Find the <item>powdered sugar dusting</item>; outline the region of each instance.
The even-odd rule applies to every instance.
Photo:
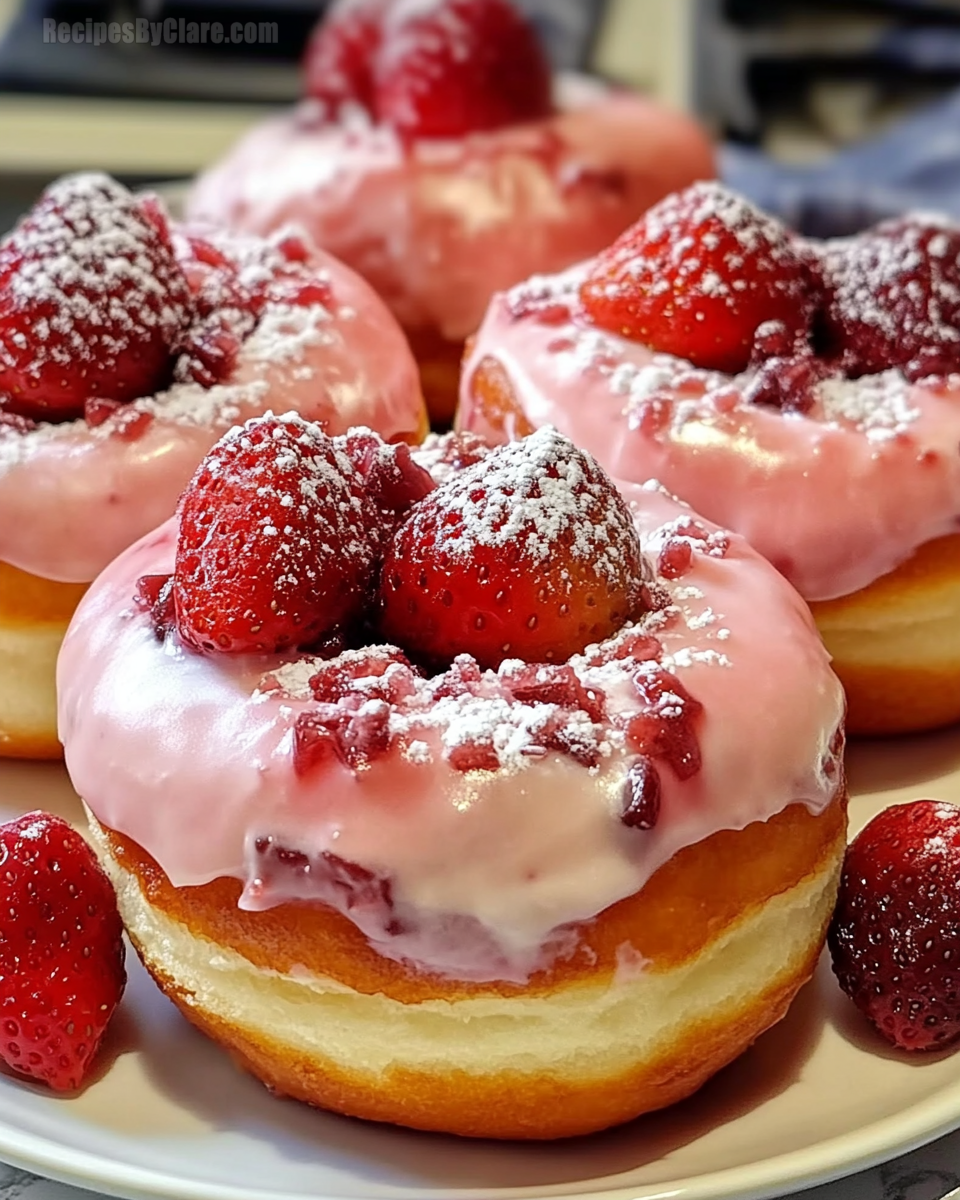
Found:
[[[883,373],[854,380],[837,378],[826,380],[815,391],[826,421],[849,423],[862,432],[872,441],[884,441],[904,432],[920,417],[920,410],[911,400],[911,386],[899,370],[890,370]]]
[[[574,451],[570,442],[548,426],[521,441],[502,446],[480,463],[442,485],[444,507],[461,515],[461,527],[444,541],[445,549],[452,554],[469,554],[475,546],[499,547],[518,546],[523,556],[535,563],[547,562],[561,543],[577,560],[593,563],[598,577],[615,581],[623,570],[622,549],[624,541],[632,544],[634,534],[625,506],[590,456]]]

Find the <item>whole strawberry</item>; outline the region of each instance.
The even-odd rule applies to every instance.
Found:
[[[950,373],[960,367],[960,227],[942,219],[913,215],[885,222],[851,239],[827,244],[823,262],[828,295],[822,323],[827,352],[838,356],[845,369],[856,376],[914,363],[912,375]]]
[[[177,627],[182,638],[199,650],[235,653],[262,653],[309,646],[336,627],[362,614],[370,592],[380,544],[379,513],[359,473],[345,452],[317,426],[292,413],[279,418],[269,414],[228,433],[207,456],[182,496],[173,588]]]
[[[323,103],[327,115],[336,118],[343,106],[354,105],[370,111],[373,106],[373,65],[381,40],[381,22],[388,0],[337,0],[325,14],[312,33],[304,55],[303,63],[305,95]]]
[[[112,886],[84,839],[61,818],[35,811],[0,827],[0,1048],[0,1057],[10,1069],[46,1083],[55,1090],[73,1090],[82,1083],[125,986],[123,931]]]
[[[940,1049],[960,1039],[960,808],[934,800],[920,800],[889,808],[872,820],[848,847],[837,906],[828,937],[834,970],[844,991],[890,1043],[909,1051]]]
[[[595,261],[581,289],[581,301],[592,320],[601,327],[692,363],[696,367],[735,373],[747,368],[757,329],[768,322],[778,322],[789,346],[804,344],[820,292],[816,262],[800,249],[785,227],[718,183],[698,183],[654,206]]]
[[[151,394],[168,382],[176,343],[190,307],[189,287],[176,259],[162,214],[104,175],[80,175],[62,179],[47,190],[35,207],[0,245],[0,399],[5,410],[38,420],[59,420],[79,417],[88,399],[124,402]]]
[[[470,654],[484,667],[497,667],[506,657],[535,662],[562,662],[592,643],[608,638],[638,611],[643,589],[643,566],[637,533],[625,502],[595,461],[555,431],[546,427],[524,440],[500,447],[475,464],[454,475],[416,504],[388,547],[381,576],[382,631],[386,638],[429,662],[451,661],[459,654]]]
[[[397,0],[384,15],[374,77],[376,116],[409,140],[457,137],[545,117],[552,109],[551,68],[533,29],[508,0],[438,0],[426,5],[417,0]]]

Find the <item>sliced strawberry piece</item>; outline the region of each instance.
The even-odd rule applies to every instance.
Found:
[[[6,410],[39,420],[62,420],[82,416],[87,398],[125,402],[154,392],[166,384],[171,372],[173,348],[186,321],[191,302],[187,283],[173,252],[169,232],[154,207],[146,212],[137,197],[104,175],[78,175],[61,180],[46,191],[32,211],[0,245],[0,390]]]
[[[595,461],[549,427],[522,441],[499,447],[473,466],[453,476],[415,506],[387,549],[381,580],[382,627],[389,640],[431,662],[450,662],[459,654],[470,654],[484,667],[496,667],[506,657],[535,662],[561,661],[614,633],[640,609],[644,566],[636,530],[624,501]]]
[[[417,0],[399,0],[384,17],[383,40],[375,73],[375,102],[378,119],[391,125],[406,139],[457,138],[471,133],[539,119],[551,113],[551,69],[533,29],[507,0],[438,0],[426,5]]]
[[[414,460],[409,446],[405,443],[389,444],[369,429],[357,427],[335,440],[345,451],[363,480],[365,488],[382,513],[399,519],[418,501],[428,494],[436,486],[429,472]]]
[[[909,1051],[940,1049],[960,1039],[960,811],[953,805],[931,799],[886,808],[865,827],[847,849],[837,906],[828,937],[834,969],[843,990],[890,1043]]]
[[[847,373],[860,375],[906,365],[917,358],[922,373],[924,360],[939,373],[960,369],[960,228],[945,220],[917,215],[886,222],[855,238],[827,245],[823,263],[828,292],[823,321],[826,352],[837,356]]]
[[[323,17],[312,33],[303,58],[304,86],[305,95],[322,103],[325,107],[328,118],[335,120],[345,105],[353,104],[371,112],[373,106],[373,66],[381,41],[381,24],[388,0],[338,0]]]
[[[0,1057],[11,1069],[62,1091],[80,1087],[125,987],[123,930],[113,889],[85,840],[59,817],[36,811],[0,827]]]
[[[790,344],[805,343],[820,290],[814,260],[780,223],[717,183],[698,183],[656,205],[595,261],[581,289],[581,301],[593,322],[622,336],[686,360],[698,367],[735,373],[747,368],[757,329],[768,322],[781,322]]]
[[[183,495],[173,588],[178,628],[182,638],[197,649],[235,653],[268,652],[308,645],[362,613],[370,589],[379,545],[378,514],[349,458],[316,425],[290,414],[256,418],[225,436],[207,456]]]

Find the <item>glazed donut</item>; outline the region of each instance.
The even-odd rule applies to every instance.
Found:
[[[151,973],[186,1016],[277,1092],[344,1114],[470,1136],[549,1139],[600,1129],[685,1098],[780,1018],[815,966],[829,920],[845,845],[842,693],[805,606],[793,590],[743,539],[708,524],[656,486],[623,485],[629,509],[606,482],[610,509],[639,546],[644,603],[620,629],[560,665],[510,660],[484,671],[470,655],[417,671],[394,645],[358,645],[333,657],[196,653],[171,624],[136,607],[137,580],[165,578],[184,557],[174,520],[127,551],[94,584],[76,612],[59,663],[60,717],[68,770],[90,813],[93,842],[114,883],[128,932]],[[522,495],[548,495],[532,525],[564,563],[584,513],[549,481],[601,477],[595,463],[550,430],[486,456],[475,442],[434,444],[423,457],[446,481],[415,504],[394,536],[396,549],[432,515],[483,491],[483,512],[523,509],[509,536],[532,536],[518,480],[536,484]],[[389,549],[379,591],[394,587]],[[472,612],[454,607],[451,618],[477,628]]]
[[[560,276],[536,278],[494,299],[465,364],[457,426],[494,440],[523,435],[551,423],[595,455],[613,475],[638,482],[652,475],[710,518],[746,537],[808,600],[849,698],[848,733],[886,733],[928,729],[960,720],[960,379],[960,310],[947,325],[950,297],[960,301],[960,233],[935,218],[906,218],[842,243],[804,244],[719,185],[704,184],[663,202],[608,252]],[[792,273],[802,286],[752,302],[755,280]],[[738,248],[734,267],[702,258],[704,243],[723,246],[732,237]],[[624,281],[646,245],[646,266]]]
[[[420,364],[424,392],[434,422],[449,422],[454,412],[464,339],[477,329],[491,295],[535,272],[560,270],[603,248],[650,205],[671,190],[715,173],[713,151],[705,134],[691,119],[640,97],[580,77],[559,78],[555,112],[547,95],[500,116],[502,123],[490,128],[476,102],[467,107],[475,123],[426,133],[405,126],[406,106],[399,115],[363,95],[349,96],[350,103],[333,108],[326,52],[344,21],[335,16],[318,33],[308,65],[308,97],[296,110],[259,124],[219,163],[200,177],[186,205],[190,216],[262,234],[295,220],[318,242],[367,278],[398,318]],[[394,41],[415,65],[417,43],[405,29],[392,30],[391,19],[414,7],[400,2],[387,6],[386,51],[395,58]],[[429,37],[443,39],[461,18],[462,0],[443,0],[444,19]],[[482,35],[496,39],[497,53],[515,56],[521,31],[495,29]],[[471,43],[458,59],[458,78],[471,78],[473,57],[489,58],[489,46]],[[530,78],[549,77],[538,48],[525,43],[522,53],[535,59],[520,69]],[[489,10],[505,7],[501,0],[490,0]],[[363,5],[342,6],[348,15]],[[444,111],[461,111],[453,101]]]
[[[172,514],[179,494],[207,450],[234,421],[268,410],[298,409],[336,433],[362,421],[389,438],[421,439],[427,423],[414,363],[397,324],[363,280],[289,231],[266,240],[182,228],[171,231],[155,200],[139,201],[106,177],[87,175],[56,183],[0,248],[0,635],[0,755],[59,756],[53,683],[56,651],[82,590],[113,557]],[[125,288],[122,313],[139,312],[142,327],[112,332],[128,340],[119,357],[92,328],[82,304],[114,303],[99,283],[113,272]],[[149,357],[149,341],[161,319],[172,326],[147,390],[110,398]],[[88,240],[69,240],[80,219],[90,221],[95,232]],[[69,274],[85,272],[82,297]],[[45,371],[56,369],[52,402]],[[40,281],[24,301],[25,279]],[[145,299],[135,308],[136,288]],[[169,290],[158,294],[158,278]]]

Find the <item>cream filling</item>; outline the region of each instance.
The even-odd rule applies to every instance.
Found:
[[[270,1040],[305,1058],[327,1060],[350,1071],[379,1076],[397,1066],[424,1072],[459,1070],[479,1076],[506,1071],[569,1074],[581,1080],[602,1079],[624,1069],[624,1065],[654,1059],[699,1025],[722,1023],[795,973],[820,939],[835,900],[842,846],[823,869],[746,916],[690,963],[661,973],[646,969],[631,946],[623,947],[622,964],[612,981],[564,987],[548,996],[498,998],[489,996],[406,1004],[381,994],[367,995],[305,970],[284,975],[255,967],[246,958],[194,934],[153,907],[145,898],[136,877],[119,866],[110,853],[99,825],[92,821],[94,842],[117,889],[122,918],[152,967],[190,993],[194,1007],[246,1032],[253,1038]]]

